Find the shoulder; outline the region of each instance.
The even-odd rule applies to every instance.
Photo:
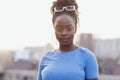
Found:
[[[51,51],[47,51],[43,56],[43,57],[47,57],[51,56],[55,54],[55,51],[53,50],[49,50]]]
[[[46,51],[48,52],[44,53],[40,60],[41,64],[41,65],[47,63],[45,62],[52,59],[52,56],[54,56],[55,52],[56,51]]]
[[[78,49],[78,51],[82,54],[89,55],[93,55],[93,52],[91,51],[87,48],[79,46]]]
[[[48,59],[53,58],[56,54],[57,53],[53,50],[50,50],[48,51],[44,54],[42,58],[44,59]]]
[[[84,56],[85,59],[86,57],[86,59],[90,57],[95,57],[94,53],[87,48],[80,46],[79,46],[77,51],[79,54],[80,55]]]

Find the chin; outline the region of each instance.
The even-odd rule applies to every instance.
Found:
[[[68,46],[72,43],[66,42],[61,42],[60,45],[63,46]]]

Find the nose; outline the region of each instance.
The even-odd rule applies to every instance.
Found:
[[[67,31],[65,30],[64,29],[61,33],[62,36],[66,36],[67,35]]]

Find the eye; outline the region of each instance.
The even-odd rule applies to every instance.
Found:
[[[66,28],[67,31],[71,31],[75,28],[71,25],[68,25]]]
[[[62,30],[63,29],[59,26],[58,26],[54,29],[58,32],[61,32]]]
[[[69,27],[65,30],[70,31],[73,29]]]

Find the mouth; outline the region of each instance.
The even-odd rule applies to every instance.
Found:
[[[66,42],[70,39],[66,38],[61,38],[61,39],[62,42]]]

